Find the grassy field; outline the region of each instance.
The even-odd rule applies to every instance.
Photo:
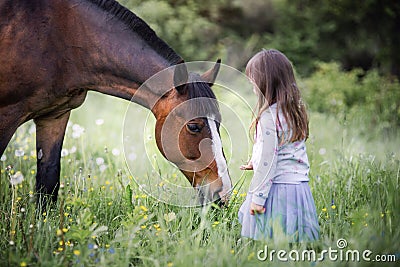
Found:
[[[124,116],[129,103],[116,99],[91,93],[84,105],[72,114],[62,153],[61,189],[57,206],[44,213],[37,213],[34,189],[36,165],[33,124],[29,123],[20,128],[13,138],[1,159],[0,196],[0,266],[267,266],[397,266],[394,262],[383,263],[374,261],[377,255],[384,255],[380,259],[395,257],[398,263],[400,254],[399,185],[400,171],[399,154],[400,140],[398,136],[360,135],[357,124],[316,113],[311,114],[311,133],[307,147],[311,165],[310,185],[315,199],[321,230],[321,239],[313,244],[290,247],[284,239],[268,242],[268,250],[314,249],[318,255],[330,248],[338,250],[338,239],[345,239],[348,245],[337,253],[343,259],[330,260],[327,253],[324,261],[280,261],[275,257],[272,262],[259,260],[260,252],[267,243],[251,241],[240,236],[240,225],[237,219],[237,212],[246,194],[246,188],[252,174],[239,171],[238,166],[246,160],[250,147],[246,146],[237,154],[233,148],[226,150],[235,187],[229,207],[222,210],[196,207],[187,208],[166,204],[147,195],[141,183],[158,170],[166,180],[187,185],[182,174],[172,165],[164,160],[155,147],[152,136],[153,118],[146,119],[148,112],[139,106],[133,107],[139,115],[124,122]],[[347,261],[342,257],[349,250],[371,250],[370,261]],[[222,131],[223,143],[229,146],[229,133]],[[20,183],[11,186],[9,176],[17,183],[22,174],[25,179]],[[136,135],[129,135],[129,129],[145,129],[136,131]],[[153,188],[164,186],[156,183]],[[222,119],[229,121],[229,116]]]

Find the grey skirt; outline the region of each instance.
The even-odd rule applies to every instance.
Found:
[[[268,197],[264,205],[266,213],[253,215],[249,213],[252,194],[248,194],[245,201],[241,206],[238,213],[239,221],[242,225],[241,236],[248,237],[257,240],[265,240],[287,238],[289,242],[310,242],[319,239],[319,227],[314,200],[309,187],[308,182],[302,182],[299,184],[290,184],[274,183],[271,187]]]

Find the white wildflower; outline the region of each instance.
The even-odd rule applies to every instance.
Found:
[[[32,134],[36,132],[36,127],[33,123],[33,126],[32,124],[28,131],[30,135],[31,134]]]
[[[69,153],[67,149],[62,149],[61,152],[61,157],[69,156],[68,155]]]
[[[79,125],[78,124],[74,124],[72,127],[73,133],[72,132],[72,136],[74,139],[78,138],[84,133],[85,129]]]
[[[166,222],[170,222],[176,219],[176,214],[173,212],[169,212],[171,213],[164,214],[164,218]]]
[[[15,151],[15,155],[16,157],[20,157],[24,156],[25,153],[24,152],[22,149],[18,149]]]
[[[103,165],[105,161],[104,160],[102,157],[98,157],[97,159],[96,157],[96,164],[99,165]]]
[[[325,148],[321,148],[320,150],[319,148],[319,154],[322,155],[326,154],[326,149]]]
[[[19,171],[18,170],[15,174],[10,176],[10,183],[14,186],[22,183],[24,179],[24,178],[23,174]]]
[[[120,150],[115,148],[112,150],[112,154],[115,156],[121,155],[120,154]]]
[[[99,166],[100,172],[104,172],[106,170],[107,166],[103,164]]]
[[[72,154],[76,152],[77,150],[76,146],[72,146],[69,151],[70,154]]]

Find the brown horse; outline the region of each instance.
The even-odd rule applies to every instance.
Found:
[[[219,69],[219,62],[212,69],[201,76],[188,73],[182,58],[154,33],[146,23],[130,11],[113,0],[0,0],[0,155],[2,154],[16,129],[26,121],[33,119],[36,125],[37,172],[36,179],[36,190],[41,196],[50,195],[52,200],[56,201],[59,187],[60,165],[60,153],[67,124],[71,110],[81,105],[84,101],[88,90],[91,90],[133,101],[151,110],[156,118],[156,138],[158,147],[165,157],[176,164],[195,188],[208,183],[208,190],[200,193],[209,200],[215,200],[226,194],[231,188],[231,182],[227,170],[218,132],[219,120],[219,111],[215,104],[198,105],[207,109],[214,121],[202,116],[185,121],[179,113],[173,113],[174,108],[189,99],[204,98],[216,99],[210,88],[214,81]],[[173,70],[164,82],[171,85],[168,91],[159,91],[156,87],[137,90],[145,81],[155,74],[171,66]],[[173,129],[175,125],[178,129],[176,137],[178,146],[172,146],[164,140],[162,132],[167,118],[172,118],[169,128]],[[202,168],[186,166],[198,160],[203,152],[214,155],[212,159]],[[204,140],[213,140],[207,142],[199,149],[200,142]],[[178,121],[184,122],[185,127],[179,127]],[[183,155],[184,159],[174,155]]]

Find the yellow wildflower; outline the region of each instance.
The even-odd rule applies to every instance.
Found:
[[[254,257],[255,253],[256,252],[252,252],[248,255],[248,259],[249,261]]]
[[[148,210],[145,206],[141,205],[140,208],[142,211],[147,212]]]

